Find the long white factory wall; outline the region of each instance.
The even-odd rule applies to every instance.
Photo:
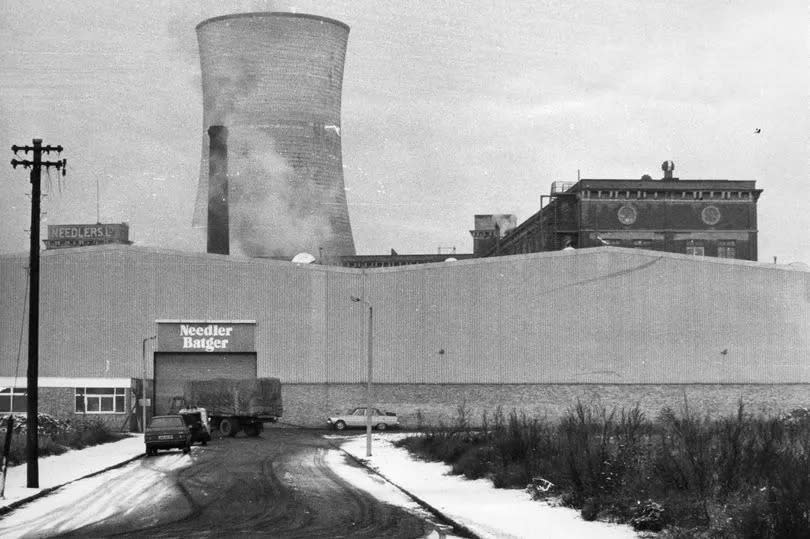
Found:
[[[256,344],[259,376],[278,376],[285,383],[358,383],[366,378],[365,304],[352,302],[350,296],[364,296],[374,307],[374,381],[388,383],[810,383],[810,272],[772,265],[615,248],[601,248],[462,261],[366,271],[122,246],[105,246],[46,252],[41,260],[40,376],[65,377],[141,377],[143,339],[155,334],[157,319],[256,320]],[[0,376],[24,375],[27,362],[24,306],[26,256],[0,256]],[[150,377],[154,341],[147,341],[147,366]]]

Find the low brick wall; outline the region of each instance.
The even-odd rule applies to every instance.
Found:
[[[466,408],[472,425],[480,425],[484,410],[491,416],[500,405],[506,414],[513,409],[533,417],[546,417],[551,420],[557,419],[579,400],[586,404],[599,404],[611,408],[629,408],[638,404],[648,417],[654,417],[666,406],[681,411],[685,401],[691,410],[717,417],[735,413],[741,398],[749,413],[768,415],[781,413],[800,407],[810,407],[810,384],[771,385],[759,384],[691,384],[687,385],[597,384],[506,384],[502,385],[480,384],[376,384],[373,390],[374,406],[384,410],[397,412],[403,427],[416,428],[421,420],[423,425],[456,424],[460,405]],[[284,423],[313,427],[325,426],[325,417],[366,404],[366,388],[365,384],[283,384]]]

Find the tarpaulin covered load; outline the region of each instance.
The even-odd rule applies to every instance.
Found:
[[[219,378],[218,379],[189,381],[184,384],[184,397],[187,406],[195,406],[205,408],[210,415],[232,416],[281,417],[283,411],[280,381],[276,378],[265,378],[236,380]]]

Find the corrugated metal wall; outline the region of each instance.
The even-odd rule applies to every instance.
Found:
[[[49,252],[42,257],[41,376],[141,377],[141,340],[155,334],[157,319],[256,320],[258,375],[279,377],[286,383],[359,383],[366,378],[365,304],[350,301],[351,295],[365,297],[374,307],[374,379],[380,383],[810,383],[810,272],[769,265],[627,249],[605,248],[524,255],[363,271],[351,269],[116,246],[106,246]],[[13,375],[17,358],[27,257],[0,256],[0,375]],[[146,342],[150,354],[154,341]]]

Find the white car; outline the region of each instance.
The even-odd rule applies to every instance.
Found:
[[[327,422],[331,428],[338,430],[343,430],[347,428],[365,428],[367,424],[366,421],[366,407],[358,407],[347,414],[328,417]],[[376,408],[371,408],[371,427],[381,431],[389,428],[394,428],[399,426],[398,418],[395,413],[387,412],[381,412]]]

